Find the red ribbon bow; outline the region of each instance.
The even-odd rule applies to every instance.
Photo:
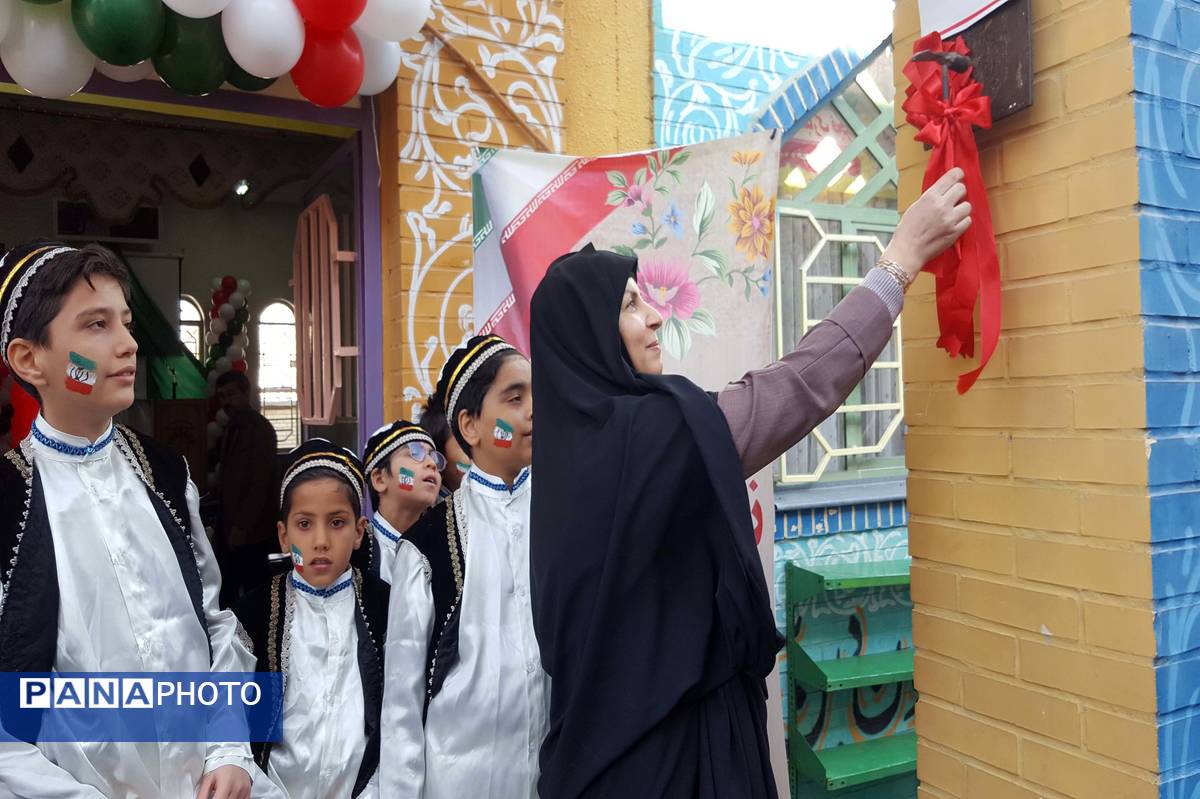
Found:
[[[955,165],[963,170],[972,223],[956,244],[924,267],[936,278],[936,301],[940,335],[937,345],[952,356],[974,356],[974,311],[977,299],[982,297],[980,314],[982,351],[978,368],[959,377],[957,388],[960,395],[970,389],[996,350],[1001,324],[1001,301],[999,265],[989,204],[980,169],[979,154],[972,127],[989,128],[991,124],[990,98],[984,96],[981,84],[973,78],[972,69],[949,73],[949,99],[944,99],[942,66],[935,62],[910,60],[903,71],[910,83],[903,107],[908,122],[918,129],[916,140],[931,145],[932,153],[923,180],[924,191]],[[914,42],[914,51],[971,53],[960,37],[946,44],[936,32]]]

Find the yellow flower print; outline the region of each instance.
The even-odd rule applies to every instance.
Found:
[[[731,157],[734,163],[747,168],[757,163],[762,158],[762,152],[758,151],[738,151]]]
[[[735,244],[737,249],[745,252],[748,257],[766,260],[772,239],[775,210],[775,197],[766,198],[760,186],[755,185],[752,190],[742,187],[739,199],[729,204],[730,220],[730,228],[737,236]]]

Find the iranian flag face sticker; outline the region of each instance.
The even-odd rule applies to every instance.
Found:
[[[96,375],[97,367],[95,362],[75,352],[70,352],[65,384],[66,388],[70,391],[84,395],[89,395],[96,383]]]
[[[494,440],[497,447],[502,448],[511,448],[513,444],[513,427],[501,419],[497,419],[493,433]]]
[[[303,576],[304,570],[304,562],[302,554],[300,550],[296,545],[291,545],[291,554],[295,571]]]
[[[398,485],[401,490],[410,492],[414,490],[415,484],[415,476],[414,472],[406,468],[401,468],[399,471]]]

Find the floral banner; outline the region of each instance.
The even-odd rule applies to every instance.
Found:
[[[760,133],[680,148],[590,159],[526,152],[487,152],[474,179],[475,241],[475,317],[482,333],[495,332],[527,350],[529,300],[547,266],[558,256],[589,243],[639,258],[639,282],[644,296],[665,318],[660,334],[668,370],[685,374],[713,391],[771,358],[772,270],[779,149],[770,133]]]
[[[779,164],[779,142],[773,133],[765,132],[677,148],[590,159],[525,151],[486,151],[473,179],[474,253],[474,315],[481,333],[496,333],[528,353],[528,307],[534,290],[554,258],[588,244],[638,257],[640,291],[665,319],[659,333],[667,372],[682,374],[713,391],[772,360],[773,281],[775,209]],[[774,585],[774,517],[772,472],[770,467],[747,482],[751,509],[767,582]],[[778,773],[787,774],[783,756],[782,705],[778,679],[772,679],[770,729]]]

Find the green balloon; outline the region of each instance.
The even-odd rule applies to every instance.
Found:
[[[71,10],[74,27],[80,38],[92,53],[107,63],[117,66],[131,66],[153,56],[158,50],[163,37],[165,14],[161,0],[73,0]]]
[[[235,312],[235,321],[245,324],[248,321],[249,313],[247,308],[244,307]]]
[[[205,95],[219,88],[227,79],[233,63],[224,43],[219,14],[203,19],[191,19],[167,9],[165,27],[160,49],[152,60],[159,75],[168,86],[184,94],[195,96]]]
[[[228,331],[235,336],[241,333],[243,326],[243,322],[235,318],[228,323]]]
[[[274,84],[277,79],[273,78],[268,79],[259,77],[252,75],[244,70],[234,62],[232,66],[231,71],[227,79],[232,86],[245,91],[254,92],[260,91]]]

